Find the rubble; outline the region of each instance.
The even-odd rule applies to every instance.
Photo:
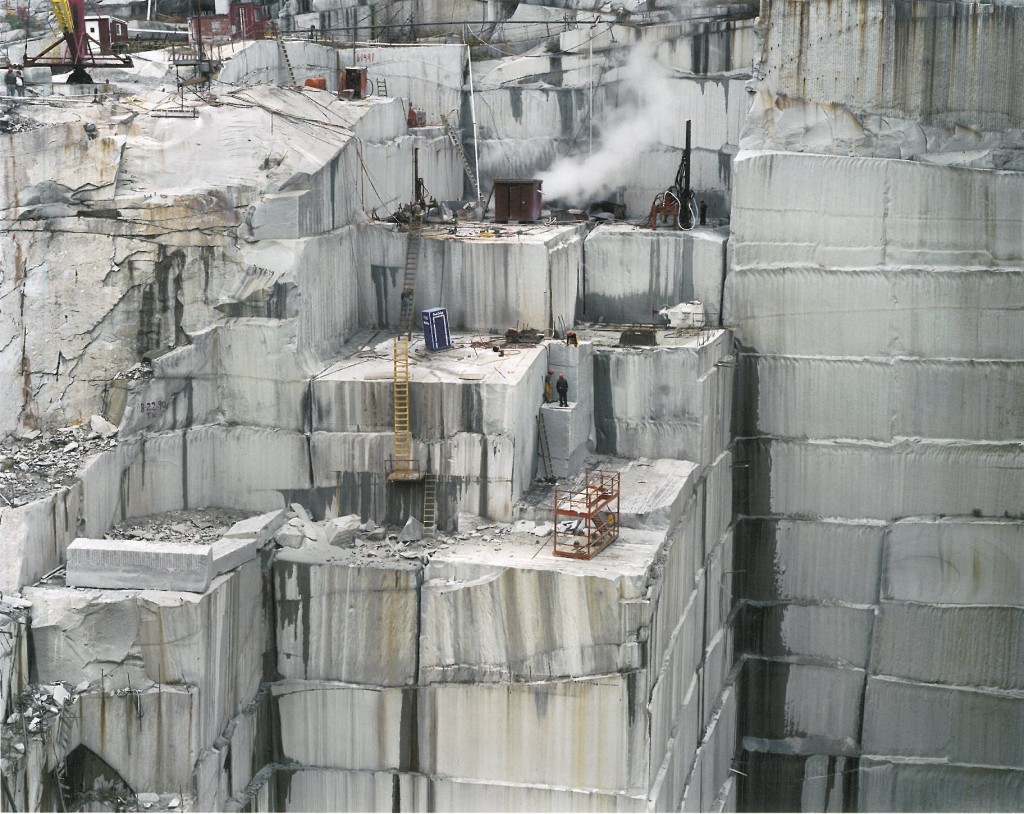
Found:
[[[29,431],[7,436],[0,443],[0,508],[21,506],[75,483],[80,468],[86,459],[92,455],[118,446],[117,438],[104,438],[92,428],[82,424],[78,424],[53,431]]]
[[[233,509],[203,508],[190,510],[175,510],[156,515],[136,518],[115,524],[105,536],[108,539],[131,539],[201,544],[213,544],[227,535],[233,525],[250,517],[250,513]]]

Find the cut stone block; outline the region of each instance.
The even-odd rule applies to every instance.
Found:
[[[414,706],[407,701],[408,690],[353,686],[335,682],[287,680],[273,684],[271,690],[279,724],[281,759],[303,765],[343,769],[366,770],[398,769],[413,747],[407,740],[415,735]]]
[[[347,546],[353,544],[357,535],[362,529],[359,515],[353,514],[328,520],[325,527],[328,544],[334,546]]]
[[[276,587],[278,671],[287,678],[334,680],[379,686],[406,686],[416,682],[418,594],[419,571],[404,560],[389,567],[372,567],[358,561],[319,561],[321,556],[347,557],[352,550],[327,547],[324,554],[307,548],[280,550],[273,566]]]
[[[214,574],[212,545],[175,544],[128,540],[92,540],[79,537],[67,549],[67,586],[76,587],[184,591],[201,593],[206,591]]]
[[[1021,580],[1024,573],[1024,524],[1018,521],[958,520],[900,521],[893,525],[884,551],[882,592],[883,598],[919,603],[934,603],[968,605],[1018,605],[1021,601]]]
[[[991,606],[943,607],[913,603],[882,602],[879,611],[872,655],[872,668],[878,674],[903,677],[936,684],[949,684],[968,687],[984,687],[1024,691],[1024,608]]]
[[[1024,697],[1017,693],[940,686],[883,677],[872,676],[868,679],[864,705],[863,728],[863,751],[870,755],[932,758],[950,762],[1018,769],[1024,769]]]
[[[223,574],[241,565],[257,556],[257,544],[256,539],[251,539],[238,538],[234,539],[225,537],[214,543],[212,547],[213,561],[213,570],[215,575]]]
[[[904,760],[888,762],[881,759],[862,757],[857,778],[858,811],[931,812],[949,810],[987,812],[1019,812],[1024,796],[1024,771],[921,761],[913,762]],[[815,810],[824,811],[829,809],[815,805]]]
[[[285,511],[280,509],[242,520],[232,526],[224,536],[228,538],[243,538],[254,537],[258,542],[259,547],[263,545],[273,538],[274,533],[283,525],[287,518]]]

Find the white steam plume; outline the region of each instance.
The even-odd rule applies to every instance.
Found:
[[[544,197],[550,200],[556,199],[569,204],[582,204],[607,196],[611,191],[635,179],[643,153],[661,140],[669,141],[672,127],[678,126],[672,84],[654,56],[653,48],[645,43],[633,47],[626,63],[620,70],[621,85],[618,96],[626,101],[610,110],[606,108],[599,138],[591,155],[574,155],[557,159],[549,169],[537,175],[543,182]]]

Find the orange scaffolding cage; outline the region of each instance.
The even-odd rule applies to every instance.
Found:
[[[554,556],[590,560],[616,539],[619,533],[620,473],[600,470],[587,470],[583,487],[578,489],[556,489],[554,495]]]

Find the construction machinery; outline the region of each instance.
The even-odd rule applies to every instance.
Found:
[[[24,62],[26,67],[45,66],[56,72],[72,71],[67,80],[68,84],[87,84],[93,81],[86,69],[100,67],[133,67],[132,59],[126,54],[116,53],[109,45],[105,49],[102,43],[87,31],[85,15],[85,0],[51,0],[57,24],[62,36],[35,56],[26,56]]]
[[[691,121],[687,119],[685,130],[685,144],[682,157],[672,186],[657,195],[652,204],[649,224],[651,229],[657,229],[659,224],[672,226],[674,228],[687,230],[693,227],[693,194],[690,184]]]

